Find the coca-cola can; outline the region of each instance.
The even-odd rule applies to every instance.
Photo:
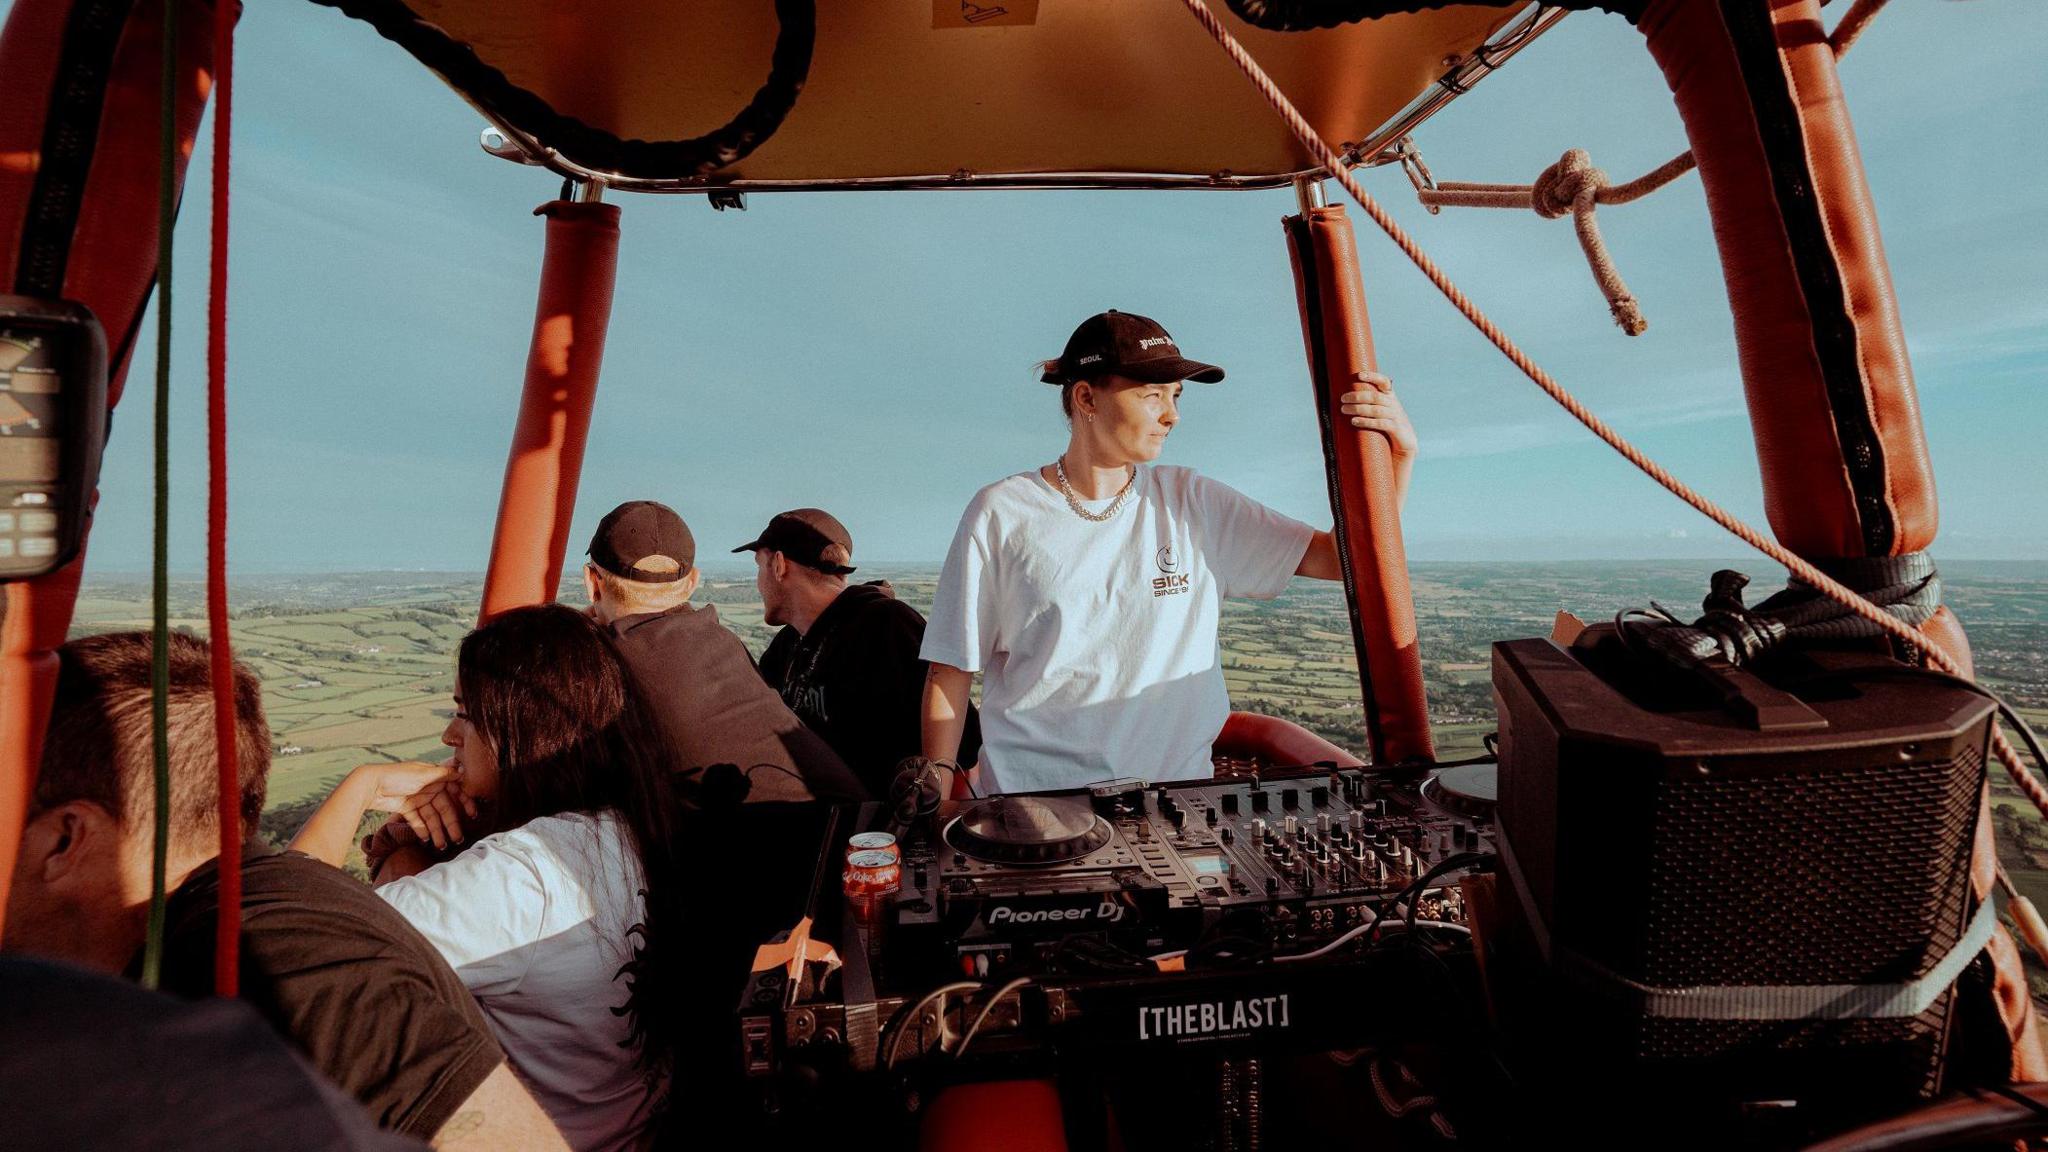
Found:
[[[901,869],[893,844],[889,850],[867,850],[850,853],[843,877],[844,893],[857,921],[864,925],[874,925],[889,895],[900,887]]]
[[[864,852],[884,852],[893,860],[900,862],[900,852],[895,835],[884,832],[864,832],[853,835],[848,841],[847,854],[849,862],[854,855]]]

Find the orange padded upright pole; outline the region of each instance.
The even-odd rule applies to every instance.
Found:
[[[0,585],[0,930],[4,930],[6,900],[39,767],[44,735],[60,666],[55,650],[65,641],[84,565],[83,553],[62,569],[38,580]]]
[[[1672,88],[1696,159],[1733,308],[1738,351],[1761,469],[1769,522],[1780,541],[1807,559],[1894,555],[1921,551],[1933,541],[1937,516],[1932,470],[1923,439],[1913,378],[1868,186],[1817,0],[1735,0],[1724,5],[1652,0],[1638,24]]]
[[[604,203],[555,201],[536,210],[547,219],[544,264],[523,393],[504,479],[481,610],[484,621],[512,608],[553,601],[559,584],[612,304],[619,237],[619,208]]]
[[[1780,542],[1815,562],[1916,554],[1932,545],[1938,522],[1934,482],[1894,292],[1850,117],[1817,0],[1650,0],[1637,23],[1671,87],[1698,164],[1734,313],[1737,344],[1771,526]],[[2048,1080],[2048,1061],[2016,948],[2002,928],[1993,941],[1994,997],[2012,1043],[2013,1080]],[[1972,661],[1960,621],[1944,606],[1923,628],[1967,673]],[[1978,831],[1972,881],[1979,899],[1989,899],[1996,873],[1987,796]]]
[[[1372,756],[1375,763],[1432,762],[1434,757],[1391,450],[1381,433],[1353,428],[1338,410],[1342,394],[1361,388],[1359,373],[1378,371],[1352,228],[1343,206],[1305,206],[1304,213],[1285,220],[1321,429],[1336,537],[1342,562]]]
[[[162,0],[139,0],[123,20],[108,20],[106,8],[76,0],[16,0],[0,33],[0,292],[77,301],[103,324],[110,347],[108,409],[118,402],[133,340],[157,270]],[[59,662],[54,652],[67,636],[84,564],[83,552],[63,569],[36,580],[0,585],[0,920],[35,782]],[[211,84],[212,5],[187,0],[179,5],[176,176],[181,183]]]

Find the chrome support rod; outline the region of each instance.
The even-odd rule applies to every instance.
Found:
[[[1500,37],[1477,49],[1470,56],[1446,61],[1448,70],[1435,85],[1366,141],[1347,151],[1345,158],[1349,163],[1376,166],[1394,162],[1401,158],[1390,148],[1420,125],[1551,28],[1569,14],[1564,9],[1538,5],[1527,19],[1505,31]]]
[[[1323,176],[1319,171],[1317,175],[1297,177],[1294,182],[1298,205],[1303,215],[1307,215],[1311,210],[1326,207],[1327,201]]]

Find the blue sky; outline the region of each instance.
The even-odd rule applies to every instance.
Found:
[[[680,509],[710,560],[786,506],[825,505],[849,525],[865,562],[936,560],[968,496],[984,482],[1050,460],[1065,443],[1055,395],[1027,374],[1085,314],[1110,306],[1158,317],[1191,355],[1227,366],[1226,385],[1192,389],[1166,461],[1196,466],[1304,520],[1329,520],[1279,217],[1293,210],[1292,193],[971,193],[753,196],[747,213],[713,213],[699,198],[626,197],[617,299],[574,539],[617,500],[652,496]],[[482,119],[396,47],[326,7],[252,3],[240,28],[231,311],[233,565],[245,571],[482,567],[522,372],[542,239],[532,208],[556,193],[554,177],[487,157],[475,143]],[[2048,105],[2048,23],[2030,0],[1892,4],[1842,66],[1915,360],[1944,514],[1937,556],[2048,558],[2047,389],[2048,157],[2039,146]],[[1566,222],[1507,212],[1423,213],[1396,169],[1364,178],[1477,301],[1557,375],[1665,463],[1740,514],[1761,521],[1761,503],[1723,288],[1697,179],[1600,216],[1614,255],[1652,324],[1633,342],[1611,325]],[[1360,243],[1378,345],[1424,441],[1405,522],[1416,559],[1723,556],[1741,548],[1630,469],[1523,381],[1361,218]],[[1579,13],[1429,124],[1417,138],[1439,179],[1526,180],[1575,144],[1621,180],[1685,147],[1665,86],[1634,30],[1615,17]],[[208,147],[203,134],[179,229],[172,563],[194,569],[203,557],[203,299]],[[93,567],[143,569],[149,554],[147,389],[152,353],[143,349],[108,452]]]

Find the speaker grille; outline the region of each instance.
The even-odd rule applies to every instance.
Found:
[[[1979,811],[1981,754],[1971,749],[1949,762],[1671,780],[1655,795],[1642,980],[1660,986],[1867,983],[1905,981],[1922,974],[1952,948],[1966,924],[1972,827]]]

